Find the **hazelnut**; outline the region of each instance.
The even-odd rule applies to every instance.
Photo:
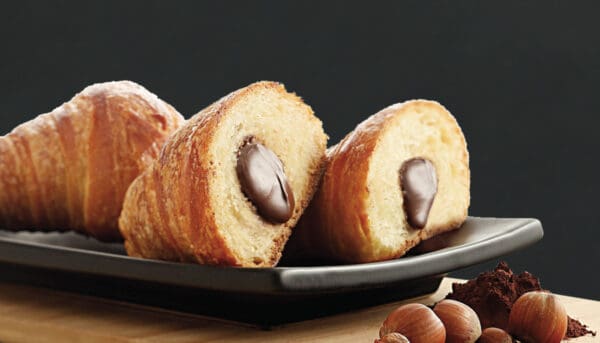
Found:
[[[512,337],[505,331],[501,329],[493,327],[489,327],[484,330],[483,331],[477,343],[512,343],[513,341]]]
[[[526,343],[559,343],[565,335],[567,328],[567,317],[566,310],[557,297],[551,293],[535,291],[523,294],[514,304],[509,316],[508,332],[520,340]]]
[[[433,310],[437,316],[441,319],[446,330],[446,343],[474,343],[480,336],[482,332],[480,322],[478,317],[474,310],[466,304],[453,300],[444,300],[438,303],[437,303]]]
[[[376,339],[375,343],[410,343],[410,342],[406,337],[401,334],[397,333],[390,333],[377,340]]]
[[[382,338],[388,334],[394,332],[402,334],[412,343],[444,343],[446,338],[446,332],[442,322],[431,309],[424,305],[417,303],[412,303],[401,306],[390,313],[384,322],[378,335]]]

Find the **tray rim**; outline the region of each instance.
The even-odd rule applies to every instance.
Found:
[[[342,265],[258,268],[225,267],[178,263],[137,258],[97,251],[27,241],[6,237],[0,237],[0,263],[6,263],[79,273],[165,284],[169,285],[227,292],[240,292],[261,294],[327,292],[365,288],[381,287],[390,283],[394,283],[441,274],[495,258],[530,245],[540,240],[543,236],[543,229],[540,221],[533,218],[511,218],[469,217],[469,220],[503,222],[513,222],[512,228],[484,240],[451,247],[420,255],[373,263]],[[364,277],[366,272],[370,273],[369,277]],[[238,286],[243,281],[243,287]]]

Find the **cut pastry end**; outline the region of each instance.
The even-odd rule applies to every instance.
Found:
[[[214,140],[208,155],[219,171],[212,176],[209,187],[211,206],[214,210],[215,222],[220,234],[241,266],[271,266],[276,264],[293,227],[314,193],[322,167],[327,137],[323,131],[321,122],[314,116],[311,108],[294,95],[289,93],[279,84],[271,82],[261,82],[249,86],[226,110],[228,114],[215,133]],[[261,147],[257,154],[273,156],[271,161],[258,160],[254,169],[260,169],[279,160],[284,180],[277,180],[277,175],[271,173],[271,169],[254,179],[254,183],[261,182],[260,178],[268,178],[267,182],[275,194],[269,199],[261,199],[252,195],[237,170],[244,157],[239,152],[247,148],[248,144]],[[274,218],[270,214],[278,211],[268,210],[280,202],[285,208],[286,196],[290,207],[288,214]],[[278,191],[287,189],[289,194],[285,195]]]
[[[446,231],[459,227],[466,218],[470,200],[470,173],[465,139],[454,117],[440,104],[432,101],[414,100],[388,107],[381,112],[389,113],[389,123],[384,128],[378,139],[370,161],[367,179],[368,196],[365,202],[371,240],[370,255],[367,259],[378,260],[400,256],[421,241]],[[409,185],[401,182],[403,168],[416,159],[429,162],[432,166],[437,180],[437,188],[429,211],[424,209],[419,213],[414,213],[415,209],[406,202],[412,200],[407,193]],[[424,215],[424,225],[417,225],[411,217]],[[412,180],[413,185],[421,180]],[[424,201],[427,199],[418,199],[413,201]]]
[[[120,220],[120,227],[128,254],[141,257],[219,265],[251,267],[269,267],[276,265],[293,227],[313,196],[323,168],[327,137],[323,131],[321,121],[314,116],[311,108],[295,95],[287,92],[283,86],[274,82],[258,82],[229,94],[195,115],[167,141],[158,160],[129,188]]]
[[[440,103],[423,100],[413,100],[388,107],[367,119],[335,146],[328,150],[326,169],[318,191],[295,231],[286,250],[286,257],[293,260],[305,257],[321,258],[352,263],[360,263],[387,260],[401,256],[421,241],[440,233],[459,227],[466,218],[470,200],[470,177],[468,157],[464,136],[454,117]]]

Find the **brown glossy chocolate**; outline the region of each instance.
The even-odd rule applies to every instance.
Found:
[[[295,203],[294,196],[283,169],[282,161],[269,149],[259,143],[255,142],[252,139],[241,147],[238,153],[238,157],[236,171],[244,194],[248,197],[255,206],[259,214],[265,219],[271,222],[278,223],[284,223],[292,216]]]
[[[422,158],[413,158],[404,162],[400,169],[400,183],[404,200],[403,205],[409,225],[415,229],[421,229],[425,227],[431,207],[437,192],[437,179],[435,167],[429,160]]]

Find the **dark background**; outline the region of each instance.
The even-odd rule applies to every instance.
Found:
[[[269,1],[209,2],[163,1],[41,2],[17,1],[0,6],[0,132],[5,133],[20,123],[56,107],[89,84],[109,80],[130,79],[140,83],[189,116],[230,91],[260,79],[277,80],[304,97],[324,123],[332,145],[367,116],[388,105],[412,98],[436,99],[449,108],[460,122],[469,143],[472,173],[472,216],[537,217],[544,223],[545,237],[540,243],[505,258],[517,272],[526,269],[541,277],[544,287],[560,293],[599,299],[600,240],[598,191],[598,110],[600,103],[600,26],[595,2],[540,1],[486,2],[382,2],[310,1],[287,2]],[[453,274],[468,278],[494,266],[495,261]]]

